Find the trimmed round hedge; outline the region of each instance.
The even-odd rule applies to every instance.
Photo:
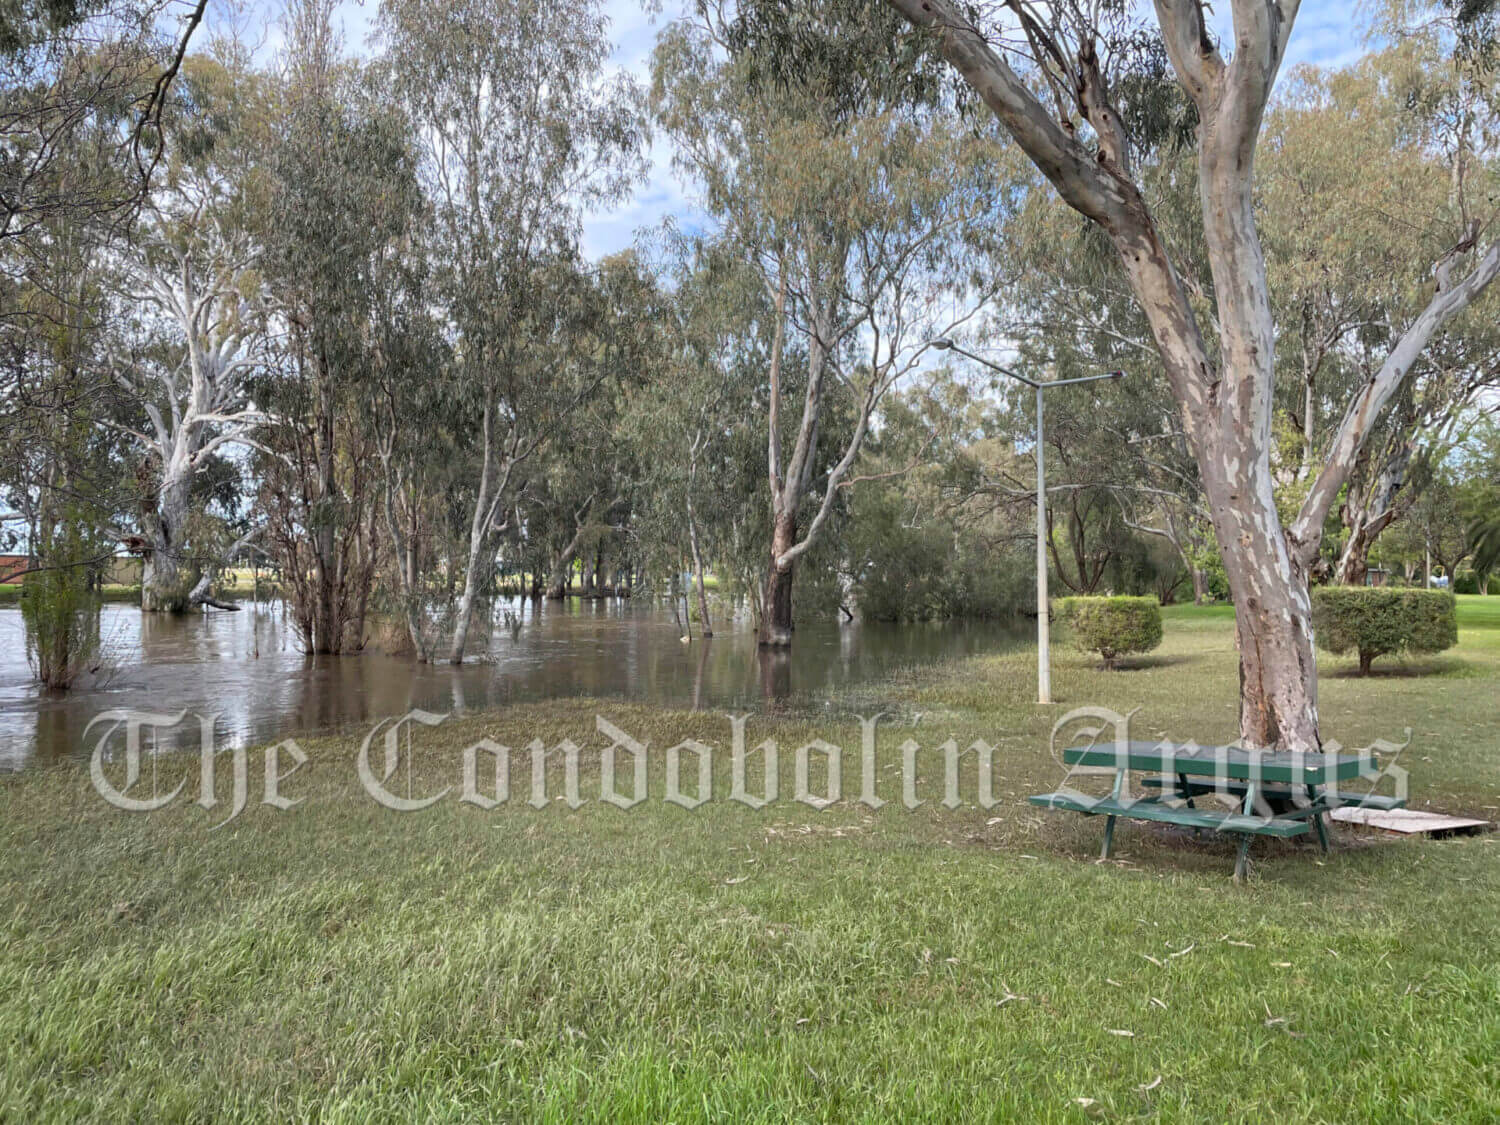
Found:
[[[1054,604],[1058,619],[1064,625],[1068,641],[1080,651],[1100,653],[1106,668],[1114,669],[1119,656],[1153,650],[1162,642],[1162,626],[1159,604],[1154,597],[1073,597],[1058,599]]]
[[[1358,653],[1360,674],[1368,674],[1374,658],[1393,653],[1435,653],[1451,647],[1457,642],[1456,601],[1452,592],[1422,589],[1373,587],[1323,587],[1312,590],[1313,622],[1317,646],[1336,655],[1353,650]]]

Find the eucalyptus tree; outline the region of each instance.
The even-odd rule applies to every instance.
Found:
[[[643,553],[657,563],[658,571],[680,574],[687,559],[703,637],[713,636],[713,619],[705,583],[706,572],[717,563],[732,565],[736,526],[762,485],[743,455],[748,442],[760,443],[747,420],[758,414],[764,389],[768,343],[763,334],[766,300],[759,276],[738,255],[732,242],[704,237],[669,239],[663,271],[672,275],[670,298],[661,302],[659,317],[662,327],[658,376],[633,393],[624,423],[642,473],[630,524]]]
[[[188,543],[195,483],[228,446],[254,446],[256,429],[268,416],[249,401],[249,383],[265,356],[266,322],[245,198],[251,171],[242,128],[234,117],[251,99],[245,70],[207,58],[188,59],[172,139],[191,138],[190,143],[177,145],[145,206],[131,242],[119,252],[113,377],[139,407],[128,421],[111,423],[134,438],[146,470],[141,501],[142,605],[145,610],[179,611],[210,599],[204,572]]]
[[[45,220],[49,253],[43,261],[28,263],[27,278],[13,293],[24,315],[7,319],[0,331],[0,369],[4,383],[0,478],[10,540],[22,542],[30,559],[22,608],[27,652],[38,680],[48,688],[65,689],[95,664],[99,653],[98,579],[114,552],[120,517],[128,509],[127,460],[121,456],[119,439],[99,421],[119,409],[118,392],[104,372],[102,323],[108,304],[98,264],[101,249],[94,224],[75,213],[59,213]],[[16,249],[13,243],[0,248],[7,255]]]
[[[586,277],[580,274],[579,309],[571,318],[555,318],[549,322],[550,347],[583,377],[579,399],[559,422],[556,435],[527,472],[523,499],[528,535],[543,545],[548,598],[566,597],[575,563],[581,564],[585,596],[604,594],[606,560],[619,561],[627,552],[626,536],[632,509],[639,499],[645,466],[625,424],[633,399],[652,383],[671,378],[663,365],[667,297],[653,273],[633,249],[605,257]]]
[[[1453,464],[1439,463],[1430,467],[1430,477],[1415,496],[1401,520],[1393,525],[1379,541],[1374,555],[1387,570],[1398,567],[1406,579],[1420,585],[1430,577],[1448,577],[1450,583],[1482,542],[1465,510],[1459,482]]]
[[[1053,397],[1047,409],[1049,488],[1058,509],[1048,517],[1062,536],[1073,570],[1058,574],[1065,587],[1093,571],[1087,585],[1102,583],[1130,543],[1131,533],[1154,537],[1177,555],[1199,602],[1207,595],[1207,571],[1215,554],[1212,529],[1197,469],[1174,400],[1164,384],[1149,325],[1120,276],[1112,249],[1097,229],[1043,190],[1036,174],[1024,200],[1004,225],[999,241],[1004,250],[991,267],[1004,277],[1006,300],[981,325],[978,338],[1010,343],[1017,369],[1041,379],[1087,376],[1103,369],[1126,369],[1132,377]],[[1193,178],[1182,147],[1190,138],[1176,124],[1180,109],[1163,113],[1154,161],[1141,169],[1142,181],[1158,205],[1160,221],[1184,250],[1180,267],[1191,276],[1206,273],[1191,215]],[[1022,508],[1034,500],[1033,461],[1004,454],[987,459],[974,483],[975,498]],[[1034,397],[1008,381],[993,388],[1007,400],[1010,444],[1029,449],[1034,431]],[[1056,537],[1048,540],[1058,566]]]
[[[382,196],[385,237],[368,245],[364,273],[367,297],[365,389],[358,400],[381,467],[381,510],[392,556],[387,591],[418,660],[432,659],[444,627],[452,623],[448,582],[453,545],[451,497],[463,484],[453,468],[460,446],[453,434],[454,413],[443,387],[454,358],[435,309],[431,263],[419,247],[427,210],[412,167],[407,173],[393,178]],[[369,80],[379,83],[378,67]]]
[[[60,220],[125,230],[145,199],[165,149],[163,128],[173,84],[205,12],[208,0],[136,0],[56,0],[52,2],[7,4],[0,18],[0,241],[28,254],[46,254],[49,236]],[[7,305],[4,314],[20,311]]]
[[[1407,89],[1417,76],[1429,87],[1454,67],[1429,44],[1422,54],[1432,65],[1412,69],[1413,44],[1404,41],[1337,72],[1301,67],[1268,114],[1259,165],[1257,196],[1276,329],[1277,359],[1270,456],[1278,509],[1288,523],[1305,499],[1346,400],[1366,381],[1418,308],[1432,248],[1412,236],[1464,178],[1433,137],[1431,115]],[[1171,542],[1189,569],[1201,598],[1206,563],[1217,557],[1205,497],[1144,316],[1128,290],[1104,234],[1056,200],[1034,192],[1005,229],[1008,300],[995,330],[1018,341],[1021,363],[1084,370],[1090,363],[1131,368],[1136,377],[1112,389],[1107,410],[1061,398],[1055,406],[1056,424],[1083,427],[1106,472],[1095,479],[1058,480],[1058,488],[1109,486],[1133,527]],[[1465,406],[1495,379],[1492,292],[1449,326],[1385,408],[1356,460],[1313,569],[1346,582],[1362,582],[1368,549],[1382,530],[1408,507]],[[1203,293],[1208,269],[1195,203],[1196,175],[1183,148],[1192,135],[1175,126],[1181,106],[1158,124],[1167,132],[1137,172],[1190,293]]]
[[[124,408],[105,359],[110,307],[106,267],[121,199],[137,189],[123,184],[118,137],[130,124],[141,72],[124,66],[109,96],[90,94],[89,74],[63,74],[48,69],[63,62],[86,69],[95,60],[92,47],[74,34],[80,13],[25,10],[8,11],[0,41],[5,87],[0,93],[0,203],[4,210],[0,241],[0,539],[30,556],[22,608],[26,649],[39,682],[63,690],[96,664],[99,653],[98,586],[132,507],[132,466],[118,434],[101,424]]]
[[[637,171],[643,133],[630,81],[602,75],[611,48],[598,2],[459,0],[438,20],[421,0],[385,0],[378,17],[396,95],[414,123],[424,182],[435,210],[433,254],[453,347],[452,390],[461,408],[471,483],[464,579],[449,656],[454,664],[463,661],[476,603],[490,579],[496,538],[509,524],[522,465],[538,451],[581,396],[568,348],[542,349],[531,330],[546,318],[538,304],[551,296],[542,276],[575,256],[583,210],[623,197]]]
[[[1031,605],[1035,589],[1032,567],[1035,543],[1031,512],[987,494],[982,483],[1015,448],[1013,429],[1005,406],[984,386],[955,371],[940,368],[923,384],[908,388],[887,399],[864,473],[870,480],[852,495],[844,555],[847,589],[863,618],[883,620],[1008,617]]]
[[[879,405],[889,392],[920,366],[931,339],[946,335],[988,297],[987,287],[965,267],[973,238],[991,224],[1004,195],[988,140],[944,123],[927,110],[936,88],[918,59],[889,50],[891,26],[806,18],[776,3],[744,2],[733,8],[699,4],[696,18],[667,28],[656,49],[653,86],[656,115],[677,142],[678,162],[699,182],[707,208],[760,272],[770,308],[766,456],[772,535],[761,593],[760,642],[783,647],[792,641],[792,591],[797,561],[816,544],[852,475]],[[828,449],[825,412],[838,393],[853,400],[854,425],[839,447]],[[800,418],[787,425],[786,364],[793,356],[805,363]]]
[[[1434,285],[1369,380],[1351,396],[1301,505],[1289,523],[1278,512],[1270,456],[1275,390],[1275,323],[1255,210],[1254,164],[1261,128],[1296,21],[1299,0],[1232,0],[1233,52],[1227,57],[1211,34],[1201,0],[1156,0],[1156,32],[1137,25],[1131,5],[1065,2],[1042,5],[1023,0],[972,10],[944,0],[887,0],[948,60],[1067,203],[1102,230],[1147,321],[1196,459],[1234,601],[1241,672],[1240,738],[1249,746],[1313,749],[1320,745],[1308,577],[1319,556],[1324,525],[1373,426],[1434,335],[1478,298],[1500,270],[1500,241],[1491,240],[1455,206],[1431,217],[1432,228],[1447,228],[1446,247],[1432,262]],[[1146,38],[1167,55],[1176,84],[1196,114],[1198,207],[1211,284],[1195,299],[1138,176],[1145,134],[1137,121],[1143,71],[1129,46]]]
[[[1304,500],[1337,429],[1343,404],[1365,384],[1426,303],[1431,261],[1444,250],[1426,232],[1435,216],[1451,209],[1461,227],[1469,229],[1495,181],[1494,153],[1483,151],[1496,123],[1493,64],[1481,42],[1494,29],[1458,24],[1454,39],[1421,25],[1350,67],[1329,73],[1303,67],[1268,117],[1259,191],[1269,279],[1278,332],[1278,415],[1271,456],[1284,513]],[[1369,550],[1381,533],[1410,506],[1468,405],[1500,377],[1493,289],[1450,322],[1430,344],[1382,410],[1355,458],[1328,529],[1332,552],[1319,561],[1338,582],[1363,584]],[[1402,13],[1392,5],[1387,20]]]
[[[93,285],[106,245],[128,230],[162,150],[158,129],[179,60],[198,19],[189,19],[179,41],[169,38],[170,12],[184,10],[164,0],[132,4],[101,0],[9,4],[0,15],[0,353],[0,475],[8,484],[30,479],[36,458],[70,461],[76,452],[75,436],[109,414],[110,380],[93,347],[76,349],[80,363],[58,367],[48,359],[62,338],[93,331],[103,311],[101,290]],[[23,510],[36,494],[23,492],[13,510],[0,511],[0,529],[12,534],[29,521]],[[112,524],[120,509],[89,503],[99,529]],[[119,490],[100,481],[98,496],[118,499]],[[78,411],[77,426],[62,424],[57,412]],[[49,453],[47,441],[63,443]]]
[[[302,0],[287,10],[287,41],[265,111],[264,151],[257,180],[259,265],[272,312],[274,353],[255,389],[257,403],[275,416],[258,437],[261,509],[266,516],[266,540],[287,584],[291,611],[307,651],[338,654],[363,644],[365,614],[385,543],[380,533],[380,461],[365,405],[371,397],[373,266],[382,250],[408,233],[406,187],[414,173],[404,120],[368,88],[356,63],[342,57],[330,20],[330,0]]]

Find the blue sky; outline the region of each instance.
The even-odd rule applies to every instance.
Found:
[[[656,226],[668,215],[690,222],[699,216],[692,203],[690,188],[679,180],[670,167],[670,149],[661,139],[653,147],[650,172],[631,200],[611,210],[586,216],[584,227],[584,251],[592,258],[629,247],[638,230]],[[1288,66],[1309,62],[1327,66],[1346,65],[1366,51],[1358,10],[1361,5],[1343,0],[1304,0],[1291,41]],[[615,45],[611,66],[646,80],[650,53],[660,26],[683,8],[679,0],[663,0],[659,14],[651,15],[641,0],[604,0]],[[337,12],[349,50],[365,51],[378,0],[343,0]],[[279,3],[258,4],[257,11],[269,13],[262,19],[266,49],[274,50],[279,35],[274,26]],[[1215,29],[1227,40],[1230,27],[1229,2],[1223,0],[1214,16]]]

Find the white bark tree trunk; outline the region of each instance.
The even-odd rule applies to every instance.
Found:
[[[181,612],[188,608],[190,578],[184,574],[184,553],[192,476],[184,460],[176,459],[168,462],[153,509],[147,516],[148,544],[142,572],[142,609],[151,612]]]
[[[127,296],[160,317],[175,332],[180,353],[174,361],[117,361],[114,377],[118,384],[138,396],[151,427],[146,432],[126,429],[139,442],[159,473],[153,504],[143,516],[148,552],[143,566],[142,608],[149,611],[183,612],[193,604],[197,568],[184,566],[192,485],[209,455],[225,444],[255,445],[254,428],[268,418],[245,403],[244,381],[260,361],[251,347],[251,335],[237,314],[236,262],[214,258],[204,279],[191,253],[179,247],[167,247],[175,271],[157,272],[137,263],[133,274],[139,288]]]
[[[484,586],[490,581],[495,538],[505,527],[496,523],[508,494],[510,481],[518,459],[516,454],[519,437],[513,427],[508,437],[508,445],[502,449],[495,431],[493,402],[487,398],[484,407],[481,432],[482,460],[471,522],[463,588],[459,598],[449,659],[452,664],[461,664],[465,656],[475,606]]]
[[[693,569],[693,573],[700,613],[701,633],[704,638],[711,638],[713,634],[706,592],[704,574],[704,560],[699,538],[696,515],[691,495],[691,479],[686,505],[690,550]]]

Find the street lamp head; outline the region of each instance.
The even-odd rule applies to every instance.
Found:
[[[951,340],[944,338],[938,338],[930,341],[930,346],[937,350],[946,350],[950,349],[954,346]]]
[[[1115,370],[1108,373],[1109,378],[1116,380],[1124,378],[1127,373],[1123,370]]]

